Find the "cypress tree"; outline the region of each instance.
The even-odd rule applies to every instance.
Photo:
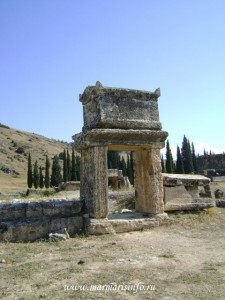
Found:
[[[79,181],[80,181],[80,156],[75,156],[75,164],[76,176],[76,180]]]
[[[73,148],[72,150],[72,155],[71,170],[71,179],[72,181],[76,181],[77,180],[76,177],[76,165],[75,156],[75,152]]]
[[[165,167],[165,165],[163,155],[161,157],[161,165],[162,173],[165,173],[166,172]]]
[[[174,171],[174,166],[172,154],[170,147],[169,140],[167,140],[166,147],[166,169],[167,173],[173,173]]]
[[[195,150],[193,142],[192,143],[191,147],[192,157],[193,165],[194,173],[197,174],[198,174],[198,168],[196,154],[195,155]]]
[[[44,186],[44,177],[42,172],[42,168],[40,165],[39,170],[39,187],[42,189]]]
[[[133,186],[134,184],[134,175],[133,160],[133,152],[131,152],[130,155],[130,162],[131,168],[130,166],[131,170],[131,175],[130,182]]]
[[[62,180],[61,171],[61,167],[59,163],[59,159],[57,155],[56,154],[53,158],[52,172],[51,177],[51,186],[54,187],[58,187]]]
[[[118,152],[116,151],[108,151],[107,158],[108,156],[108,169],[119,169],[120,167],[120,156]]]
[[[51,186],[56,187],[57,185],[58,187],[61,182],[62,182],[61,169],[59,162],[59,158],[58,155],[55,155],[53,158],[52,169],[51,182]]]
[[[128,178],[131,184],[133,185],[134,181],[133,166],[133,161],[132,152],[129,153],[131,154],[127,154],[127,161],[126,166],[127,164],[126,172],[126,176],[128,176]]]
[[[50,162],[48,156],[46,156],[45,169],[45,178],[44,183],[46,189],[47,187],[47,190],[50,186],[50,171],[49,173],[50,166]]]
[[[29,151],[28,160],[28,167],[27,176],[27,180],[28,188],[32,188],[33,182],[33,178],[32,169],[31,156]]]
[[[123,176],[127,176],[127,166],[124,158],[122,155],[122,159],[120,161],[120,169],[122,170],[123,174]]]
[[[184,174],[184,167],[182,158],[179,146],[177,146],[177,154],[176,167],[175,169],[177,174]]]
[[[34,188],[37,189],[39,186],[39,174],[38,163],[36,159],[34,166],[34,170],[33,177]]]
[[[190,143],[188,139],[187,139],[185,135],[184,136],[182,144],[181,152],[184,168],[184,172],[185,174],[189,174],[193,173],[194,169],[193,168],[193,164],[191,150]]]
[[[63,157],[63,181],[66,182],[68,181],[68,177],[67,162],[67,158],[66,151],[64,148]]]
[[[67,159],[66,157],[67,161],[66,159],[67,167],[67,181],[70,181],[71,179],[71,160],[68,148],[67,150]]]

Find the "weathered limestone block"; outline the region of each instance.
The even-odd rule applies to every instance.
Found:
[[[85,221],[85,231],[90,234],[111,234],[115,233],[115,232],[112,225],[111,224],[108,219],[92,219],[86,218]]]
[[[40,202],[31,202],[27,204],[26,216],[27,218],[34,217],[41,217],[43,216],[43,212],[42,203]]]
[[[52,232],[57,232],[62,233],[64,232],[64,228],[66,228],[69,234],[72,235],[76,233],[80,233],[82,231],[83,227],[83,218],[80,216],[76,216],[72,217],[60,218],[52,219],[49,226],[49,231]]]
[[[85,203],[87,211],[91,217],[96,218],[105,218],[108,213],[108,185],[107,162],[107,147],[103,147],[90,147],[81,151],[81,185],[80,190],[81,200]]]
[[[185,174],[170,174],[164,173],[163,176],[163,180],[164,186],[175,186],[179,185],[190,186],[195,186],[193,185],[202,186],[208,184],[210,181],[210,179],[206,177],[201,175]]]
[[[118,218],[116,216],[114,219],[113,215],[108,219],[86,219],[86,227],[85,225],[86,231],[90,234],[109,234],[126,232],[135,231],[147,230],[160,225],[164,223],[167,218],[168,220],[168,215],[165,213],[157,215],[153,217],[140,217],[140,214],[136,213],[131,217],[130,216],[126,216]]]
[[[224,195],[224,192],[222,190],[218,189],[216,189],[214,193],[216,199],[223,199]]]
[[[34,241],[40,238],[46,237],[49,231],[49,220],[44,218],[37,218],[35,219],[29,219],[16,222],[6,222],[6,224],[8,228],[4,233],[0,235],[0,240],[3,241],[17,242],[21,241],[25,242],[30,241]]]
[[[188,190],[188,192],[191,196],[193,198],[197,198],[199,197],[199,193],[198,184],[196,183],[191,186],[192,185],[186,185],[185,188],[187,192]]]
[[[0,207],[0,221],[4,221],[16,219],[20,219],[25,218],[26,214],[26,208],[27,204],[25,203],[18,203],[14,204],[1,204]]]
[[[153,149],[133,151],[133,154],[135,183],[136,197],[136,211],[140,212],[144,212],[152,214],[159,214],[163,213],[164,209],[163,196],[163,180],[161,172],[160,149],[151,148]]]
[[[199,196],[205,198],[211,198],[212,196],[211,189],[209,184],[205,184],[204,186],[204,190],[202,190],[199,192]]]
[[[46,216],[50,217],[63,216],[69,216],[73,214],[79,213],[81,211],[82,203],[79,201],[53,201],[49,202],[43,202],[41,203],[43,211],[43,215]]]
[[[175,210],[180,210],[185,208],[183,207],[187,207],[188,210],[191,207],[193,199],[192,197],[187,191],[183,185],[179,185],[177,186],[172,186],[174,187],[168,186],[170,187],[165,186],[164,189],[164,198],[165,206],[164,210],[166,211]]]
[[[50,232],[64,232],[64,228],[66,228],[70,235],[74,234],[79,233],[83,230],[83,218],[80,216],[71,216],[73,217],[55,218],[44,217],[40,218],[31,218],[23,219],[19,221],[12,221],[14,220],[4,222],[5,227],[6,225],[6,230],[0,233],[0,241],[20,242],[34,241],[41,238],[46,238]]]
[[[215,203],[209,199],[201,200],[199,193],[199,185],[204,187],[208,185],[210,181],[210,179],[201,175],[177,174],[163,174],[164,192],[164,200],[165,204],[164,209],[165,211],[186,210],[201,209],[215,206]]]
[[[137,129],[154,129],[161,130],[161,123],[159,122],[158,103],[158,98],[160,95],[160,90],[158,89],[154,92],[143,91],[139,90],[126,89],[107,87],[98,84],[95,86],[88,86],[80,96],[80,100],[83,104],[84,130],[95,128],[117,128],[126,129],[130,128]]]
[[[122,151],[131,151],[140,149],[140,147],[145,148],[151,148],[153,144],[155,148],[160,148],[160,149],[164,147],[164,142],[168,135],[168,133],[164,131],[156,130],[142,130],[126,129],[128,130],[120,129],[92,129],[92,130],[74,135],[73,137],[75,145],[75,150],[79,151],[86,148],[96,146],[107,146],[109,150]]]

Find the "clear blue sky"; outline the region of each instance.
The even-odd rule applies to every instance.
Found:
[[[160,118],[164,130],[168,131],[171,148],[175,149],[177,145],[181,145],[184,133],[194,144],[197,152],[202,153],[204,148],[219,153],[225,151],[225,137],[224,133],[225,113],[225,0],[73,0],[0,0],[0,122],[14,128],[36,133],[59,140],[72,141],[71,136],[81,131],[83,123],[82,106],[79,100],[79,95],[87,85],[94,85],[98,79],[103,85],[153,91],[157,88],[161,87],[161,96],[159,100]]]

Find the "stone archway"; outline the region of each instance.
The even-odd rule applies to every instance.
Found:
[[[104,87],[99,82],[94,86],[90,86],[86,88],[80,98],[83,105],[84,125],[81,133],[73,136],[75,143],[75,148],[81,152],[81,183],[80,188],[81,198],[84,202],[88,213],[90,217],[99,219],[108,217],[108,188],[107,165],[107,150],[125,151],[133,151],[134,169],[134,182],[136,194],[136,210],[143,213],[156,215],[164,213],[163,194],[163,181],[161,172],[160,149],[164,147],[164,142],[169,133],[162,131],[159,119],[158,106],[159,88],[154,93],[145,91]]]

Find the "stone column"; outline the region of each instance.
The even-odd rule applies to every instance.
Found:
[[[90,147],[81,151],[81,167],[80,190],[81,199],[85,202],[90,218],[106,218],[108,213],[108,184],[107,161],[107,147],[101,146],[96,146],[94,147]]]
[[[141,212],[153,214],[160,214],[164,212],[163,193],[163,180],[161,170],[160,149],[156,148],[152,148],[147,150],[138,150],[133,152],[134,170],[134,181],[136,193],[136,211]]]

